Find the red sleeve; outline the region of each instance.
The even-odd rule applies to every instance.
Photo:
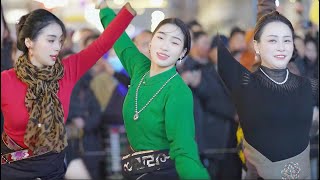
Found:
[[[90,44],[89,46],[78,53],[72,55],[62,60],[65,70],[64,79],[70,82],[75,84],[101,57],[112,47],[115,42],[125,30],[133,18],[134,17],[124,6],[120,11],[116,17],[100,36],[100,37]]]

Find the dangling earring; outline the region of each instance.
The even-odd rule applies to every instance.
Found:
[[[32,51],[30,50],[29,49],[28,53],[31,58],[33,55]]]
[[[182,63],[182,59],[180,58],[178,58],[179,63]]]
[[[258,52],[256,52],[255,56],[255,60],[258,61],[260,61],[260,53]]]
[[[30,46],[26,46],[28,51],[28,54],[31,58],[33,54],[33,52],[32,54],[31,47]]]

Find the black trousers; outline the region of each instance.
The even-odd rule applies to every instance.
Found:
[[[13,162],[9,164],[5,164],[1,165],[1,179],[10,180],[33,180],[39,178],[42,180],[63,180],[66,172],[66,166],[64,162],[65,152],[63,151],[60,153],[55,153],[51,152],[46,154],[23,160]],[[7,148],[1,139],[1,153],[3,154],[8,153],[13,151]]]

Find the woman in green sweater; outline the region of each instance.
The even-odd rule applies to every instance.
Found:
[[[150,45],[150,59],[143,55],[137,48],[125,32],[117,41],[114,46],[115,51],[132,80],[123,107],[123,114],[127,136],[133,152],[122,158],[122,163],[123,175],[129,179],[195,179],[209,179],[209,175],[199,159],[197,145],[195,141],[195,133],[193,109],[193,99],[191,91],[177,72],[175,65],[178,60],[182,60],[189,52],[191,40],[189,30],[183,22],[176,18],[169,18],[160,22],[154,32]],[[115,13],[103,3],[99,16],[105,29],[115,16]]]

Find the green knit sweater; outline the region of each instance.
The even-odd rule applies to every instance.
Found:
[[[169,149],[170,158],[175,161],[176,169],[181,179],[209,179],[209,175],[200,161],[196,142],[195,141],[195,133],[193,109],[193,99],[191,91],[178,74],[170,80],[160,92],[140,114],[137,120],[133,119],[135,112],[135,96],[138,85],[143,76],[146,75],[139,89],[138,96],[138,111],[142,108],[163,85],[171,77],[177,72],[175,67],[152,77],[149,76],[150,64],[150,60],[141,53],[138,50],[126,33],[123,33],[121,37],[115,42],[114,47],[115,51],[129,75],[131,79],[131,84],[124,102],[123,109],[123,114],[127,136],[131,146],[135,151],[150,150],[158,150]],[[112,9],[106,8],[100,11],[100,18],[104,28],[111,22],[115,15]]]

